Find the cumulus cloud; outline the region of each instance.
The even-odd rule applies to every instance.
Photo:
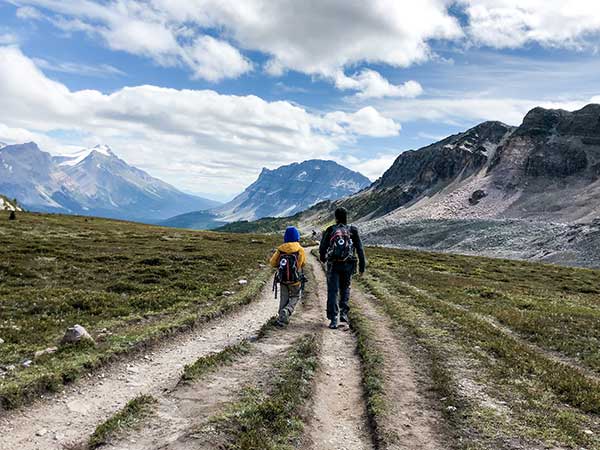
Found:
[[[57,0],[20,0],[24,7],[40,7],[52,14],[52,22],[65,29],[86,31],[100,36],[111,48],[149,57],[161,65],[186,64],[196,75],[213,79],[216,75],[237,76],[250,70],[252,66],[233,47],[261,52],[267,55],[266,71],[276,75],[291,70],[332,79],[342,69],[363,62],[388,64],[395,67],[404,67],[429,59],[431,52],[428,42],[433,39],[456,39],[463,35],[458,21],[447,10],[449,0],[425,0],[409,3],[392,0],[377,0],[366,2],[349,2],[341,0],[313,0],[302,2],[294,0],[247,0],[243,2],[231,0],[112,0],[100,3],[87,0],[68,2]],[[206,30],[220,30],[220,40],[209,41]],[[225,73],[225,63],[233,63],[234,70]],[[207,63],[218,53],[216,68]],[[398,93],[390,86],[386,86],[387,91]]]
[[[195,40],[194,44],[187,49],[185,53],[185,58],[190,60],[190,66],[194,67],[194,72],[195,76],[211,81],[218,81],[225,78],[235,78],[243,74],[252,70],[252,63],[246,58],[235,48],[228,43],[224,41],[216,39],[210,36],[201,36]]]
[[[586,46],[586,38],[592,34],[600,33],[600,3],[592,0],[571,0],[567,2],[563,0],[459,0],[465,7],[465,11],[468,17],[468,32],[476,44],[482,44],[497,48],[516,48],[532,42],[536,42],[547,46],[570,47],[576,48]]]
[[[62,84],[48,78],[18,48],[0,47],[0,104],[0,111],[5,111],[0,120],[6,128],[27,130],[39,134],[59,129],[68,130],[84,136],[87,143],[108,143],[128,160],[186,189],[198,191],[217,184],[226,192],[234,193],[252,181],[261,166],[274,167],[297,160],[299,154],[304,158],[325,158],[345,143],[354,141],[360,136],[380,137],[396,135],[400,129],[399,124],[383,116],[372,106],[353,112],[336,111],[325,114],[310,113],[303,108],[285,101],[268,102],[256,96],[221,95],[211,90],[179,90],[147,85],[123,88],[111,94],[104,94],[95,90],[72,91]]]
[[[462,98],[436,98],[381,102],[378,106],[378,110],[383,112],[387,116],[402,121],[427,120],[461,126],[487,120],[498,120],[511,125],[519,125],[527,112],[538,106],[555,109],[577,110],[589,103],[597,103],[598,97],[567,101],[552,101],[531,99],[509,98],[483,98],[473,94],[466,93]]]
[[[342,90],[354,90],[359,91],[356,95],[357,98],[362,99],[388,97],[398,97],[413,98],[422,94],[423,90],[421,85],[412,79],[400,85],[393,85],[376,71],[368,69],[365,69],[360,72],[349,77],[342,72],[338,72],[335,77],[335,83],[336,87]]]

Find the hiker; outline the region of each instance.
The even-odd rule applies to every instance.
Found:
[[[328,291],[327,306],[327,317],[330,321],[329,328],[334,329],[338,328],[338,315],[341,322],[348,323],[348,319],[351,279],[357,268],[360,274],[364,274],[366,262],[362,243],[357,229],[354,225],[347,226],[347,209],[338,207],[335,212],[336,224],[331,226],[324,232],[319,246],[320,260],[327,265],[327,287]]]
[[[289,319],[300,299],[303,286],[305,280],[303,270],[306,260],[305,251],[299,242],[300,238],[300,233],[295,227],[291,226],[285,230],[284,237],[284,244],[280,245],[269,261],[271,266],[277,269],[275,276],[273,288],[277,299],[277,287],[279,284],[280,290],[280,300],[277,325],[283,327],[289,323]]]

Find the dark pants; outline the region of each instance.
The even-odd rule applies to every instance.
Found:
[[[351,281],[355,266],[354,262],[343,262],[339,263],[327,263],[327,285],[328,289],[327,316],[330,321],[337,317],[339,313],[346,315],[349,310],[349,305]],[[338,292],[339,294],[339,304],[338,301]]]

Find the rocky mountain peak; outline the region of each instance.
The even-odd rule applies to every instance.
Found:
[[[286,165],[273,170],[263,168],[257,180],[242,193],[229,203],[213,211],[222,221],[251,220],[268,216],[286,216],[295,214],[323,200],[335,200],[355,193],[371,184],[370,180],[361,174],[346,168],[332,161],[324,160],[308,160],[303,162]]]

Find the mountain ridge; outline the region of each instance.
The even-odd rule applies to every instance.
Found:
[[[266,217],[288,217],[325,200],[333,200],[357,192],[371,184],[370,180],[363,175],[330,160],[311,159],[303,162],[297,162],[274,169],[263,168],[255,182],[250,185],[240,194],[226,204],[208,211],[197,211],[173,217],[161,222],[160,225],[202,229],[219,227],[231,222],[250,221]]]
[[[8,145],[0,149],[0,192],[17,199],[30,211],[91,215],[147,222],[155,222],[177,214],[200,208],[211,208],[219,203],[181,192],[172,186],[127,163],[119,157],[106,145],[100,145],[69,155],[54,156],[41,150],[33,141],[23,144]]]

